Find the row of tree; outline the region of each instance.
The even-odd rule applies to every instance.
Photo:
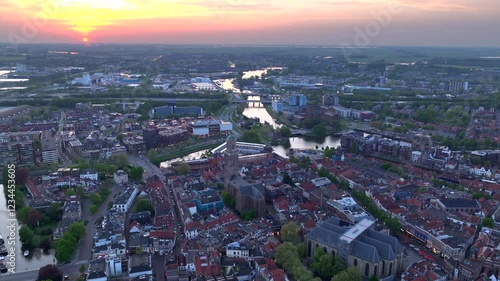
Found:
[[[363,207],[372,215],[380,221],[382,221],[390,230],[392,235],[398,235],[400,232],[400,222],[396,216],[390,216],[384,211],[376,206],[372,199],[363,191],[353,190],[352,189],[351,196],[359,202],[360,202]]]
[[[324,280],[326,279],[330,279],[341,272],[346,269],[344,260],[338,256],[334,257],[330,254],[326,253],[322,248],[317,248],[314,253],[312,260],[311,267],[318,276]]]
[[[341,258],[334,258],[318,248],[310,267],[317,273],[319,277],[315,277],[312,272],[305,267],[301,260],[301,255],[305,254],[305,244],[300,244],[299,247],[294,246],[291,242],[286,242],[277,247],[276,252],[276,262],[294,279],[304,281],[318,281],[329,279],[332,281],[362,281],[362,274],[355,268],[349,268],[345,269],[344,262]]]
[[[65,263],[71,261],[71,256],[76,248],[80,239],[84,236],[86,231],[85,228],[84,223],[80,222],[75,222],[70,225],[68,230],[57,243],[56,247],[56,251],[55,255],[59,263]]]
[[[91,163],[84,161],[82,161],[72,167],[82,170],[93,168],[98,172],[101,180],[104,180],[113,176],[118,170],[122,170],[128,174],[129,180],[134,181],[141,181],[143,176],[144,168],[139,166],[135,167],[130,165],[128,157],[126,153],[121,153],[115,158],[114,162],[101,162]]]

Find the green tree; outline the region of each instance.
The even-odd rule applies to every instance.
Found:
[[[287,137],[287,138],[292,136],[292,133],[290,129],[286,126],[282,126],[280,129],[280,132],[283,137]]]
[[[330,148],[327,146],[324,151],[324,156],[329,159],[331,159],[333,156],[335,152],[336,151],[332,148]]]
[[[36,235],[35,235],[32,240],[31,242],[31,246],[36,248],[37,247],[41,246],[40,245],[40,237]]]
[[[337,256],[334,259],[334,264],[332,268],[332,274],[335,275],[341,272],[346,269],[345,262],[341,257]]]
[[[143,248],[139,246],[139,248],[138,246],[135,250],[135,253],[138,255],[142,255],[140,254],[144,253],[144,249]]]
[[[297,252],[298,254],[301,259],[306,258],[307,252],[307,247],[305,242],[300,243],[297,247]]]
[[[26,222],[29,212],[32,209],[28,206],[26,206],[17,211],[17,217],[21,223],[26,223]]]
[[[94,169],[98,172],[101,179],[105,179],[107,176],[111,176],[112,175],[118,171],[118,169],[117,165],[104,163],[97,163],[94,165]]]
[[[176,168],[176,170],[177,174],[181,175],[185,175],[189,173],[190,171],[190,165],[186,163],[180,163]]]
[[[128,175],[130,179],[130,180],[135,181],[141,181],[143,176],[144,171],[143,167],[139,166],[137,167],[132,167],[129,172]]]
[[[86,266],[83,264],[81,264],[79,268],[80,275],[81,274],[83,274],[86,270]]]
[[[20,229],[19,230],[19,237],[22,244],[31,245],[31,243],[35,235],[32,229],[30,228],[26,225],[22,225]]]
[[[150,201],[150,200],[143,198],[138,201],[136,205],[136,210],[137,212],[148,211],[151,213],[153,212],[153,207]]]
[[[85,190],[83,186],[79,185],[78,187],[77,185],[76,194],[82,199],[86,198]]]
[[[435,117],[435,114],[433,110],[425,109],[423,110],[419,110],[414,117],[415,120],[422,122],[426,124],[433,121]]]
[[[482,226],[485,227],[491,228],[494,227],[494,222],[493,218],[489,217],[485,217],[487,218],[484,218],[482,222]]]
[[[374,275],[372,275],[369,279],[368,281],[379,281],[379,279]]]
[[[291,177],[287,174],[285,174],[283,178],[283,183],[287,184],[291,186],[294,186],[294,183]]]
[[[249,221],[253,220],[256,216],[256,211],[254,209],[250,209],[252,210],[246,211],[241,212],[241,218],[245,221]]]
[[[326,136],[328,133],[326,127],[322,123],[317,125],[316,125],[311,129],[311,133],[316,136]]]
[[[222,193],[222,197],[224,204],[230,207],[231,208],[235,208],[236,202],[234,197],[226,191],[223,191]]]
[[[400,223],[397,217],[394,216],[394,217],[387,219],[386,224],[389,229],[390,230],[392,235],[398,235],[400,231]]]
[[[278,264],[288,273],[296,280],[307,281],[321,281],[317,278],[314,278],[313,274],[301,263],[298,253],[297,248],[290,242],[286,242],[277,247],[275,257]]]
[[[362,276],[360,272],[355,267],[351,267],[347,269],[334,276],[331,280],[332,281],[360,281],[362,280]]]
[[[243,142],[256,143],[262,143],[262,141],[257,131],[253,130],[247,130],[246,132],[245,130],[239,139],[239,141]]]
[[[69,227],[68,232],[72,234],[77,240],[80,240],[85,234],[86,230],[83,222],[73,222]]]
[[[49,264],[40,268],[38,274],[37,281],[43,281],[47,280],[58,281],[63,281],[63,275],[62,271],[55,265],[53,264]]]
[[[152,159],[157,157],[158,155],[158,151],[155,149],[150,149],[147,153],[146,155],[148,159]]]
[[[290,221],[282,226],[281,229],[280,233],[282,241],[287,242],[291,242],[294,244],[300,243],[299,228],[298,224],[294,221]]]
[[[55,255],[57,260],[60,262],[64,263],[65,262],[69,262],[71,258],[71,256],[75,249],[77,244],[77,240],[73,235],[73,234],[68,231],[63,236],[57,243],[56,246],[56,251]]]
[[[129,161],[128,157],[126,153],[120,153],[117,158],[117,162],[116,164],[119,169],[122,169],[128,166],[129,166]]]
[[[76,195],[76,193],[75,189],[71,188],[70,188],[65,192],[65,196],[69,197],[70,196]]]
[[[90,208],[90,210],[91,214],[95,214],[99,209],[99,206],[95,205],[91,205]]]
[[[333,264],[333,257],[330,255],[326,254],[323,248],[317,248],[314,252],[314,254],[312,260],[311,267],[318,275],[320,277],[323,279],[328,279],[332,277],[330,269],[332,268]]]
[[[97,193],[92,193],[90,196],[90,197],[92,204],[96,205],[100,205],[102,201],[102,200],[101,196]]]

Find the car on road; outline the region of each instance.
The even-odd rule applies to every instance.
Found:
[[[411,248],[415,248],[415,245],[413,244],[409,244],[410,249]]]
[[[418,253],[423,256],[424,256],[427,254],[423,251],[419,251]]]

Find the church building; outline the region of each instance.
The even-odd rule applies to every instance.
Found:
[[[236,210],[241,213],[253,210],[256,212],[257,218],[266,215],[266,206],[264,193],[265,189],[264,185],[261,183],[257,183],[251,184],[241,177],[239,173],[238,153],[236,145],[236,138],[232,134],[227,138],[226,149],[224,159],[224,186],[226,191],[235,198],[236,204]]]

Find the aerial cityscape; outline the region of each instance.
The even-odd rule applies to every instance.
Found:
[[[492,0],[478,5],[469,0],[389,1],[222,1],[51,0],[44,3],[32,0],[10,1],[0,4],[0,119],[0,160],[2,184],[0,203],[0,281],[133,281],[496,281],[500,280],[500,61],[499,6]]]

